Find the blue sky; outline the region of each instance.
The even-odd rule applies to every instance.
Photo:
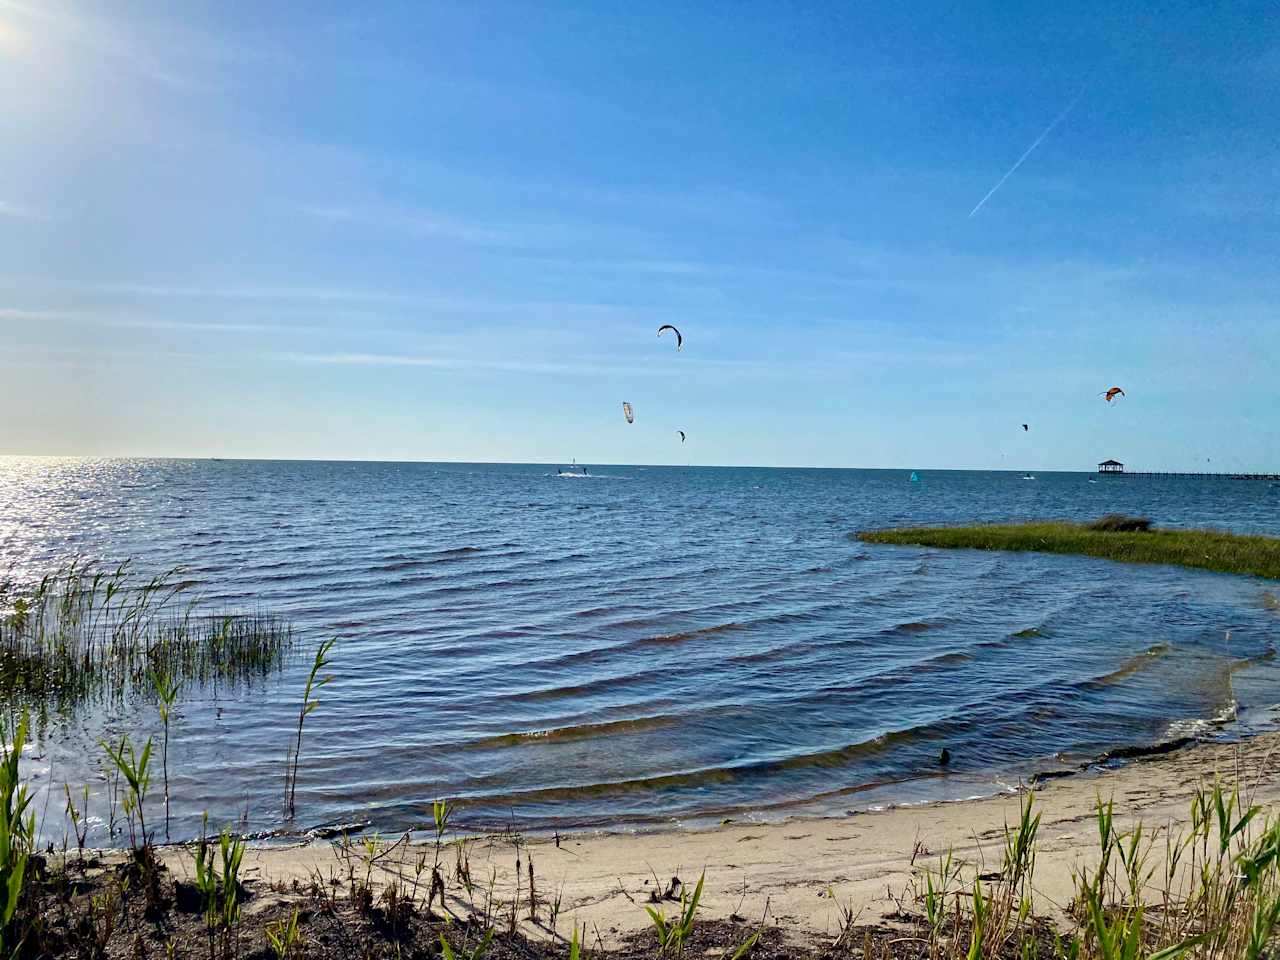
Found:
[[[1279,468],[1280,259],[1280,15],[1271,4],[879,4],[717,3],[198,4],[0,0],[0,453],[489,460],[1085,469],[1108,455],[1147,467]],[[1076,105],[974,216],[969,212],[1073,100]],[[654,333],[669,321],[686,333],[682,354]],[[1114,382],[1129,395],[1112,409],[1096,395]],[[637,424],[623,422],[621,400],[635,404]]]

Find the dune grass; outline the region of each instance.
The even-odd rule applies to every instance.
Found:
[[[858,539],[869,543],[924,546],[940,548],[1021,551],[1082,555],[1132,563],[1166,564],[1280,580],[1280,538],[1254,535],[1242,535],[1210,530],[1116,530],[1116,520],[1108,518],[1091,524],[1056,522],[901,528],[858,532]]]

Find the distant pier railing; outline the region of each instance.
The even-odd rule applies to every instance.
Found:
[[[1113,470],[1100,470],[1097,475],[1122,478],[1126,477],[1149,478],[1203,478],[1248,481],[1259,481],[1280,482],[1280,474],[1272,473],[1207,472],[1151,471]]]

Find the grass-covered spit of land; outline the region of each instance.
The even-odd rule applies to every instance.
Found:
[[[1280,579],[1280,538],[1256,535],[1243,535],[1211,530],[1153,529],[1148,519],[1109,515],[1091,523],[1045,522],[902,528],[859,532],[858,539],[870,543],[935,547],[1073,554],[1133,563],[1170,564],[1213,571]]]

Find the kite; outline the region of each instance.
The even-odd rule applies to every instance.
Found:
[[[661,337],[664,331],[671,330],[676,335],[677,350],[682,350],[683,339],[682,335],[678,329],[674,326],[669,324],[664,324],[658,328],[658,336]]]
[[[683,444],[686,440],[686,433],[682,430],[677,430],[681,438]]]
[[[1099,395],[1104,397],[1106,402],[1111,403],[1118,396],[1122,397],[1127,395],[1119,386],[1113,386]]]
[[[1024,423],[1021,425],[1024,430],[1024,432],[1029,431],[1029,428],[1028,424]]]
[[[629,424],[634,423],[634,413],[632,405],[628,402],[623,402],[622,405],[624,416],[626,420]]]

